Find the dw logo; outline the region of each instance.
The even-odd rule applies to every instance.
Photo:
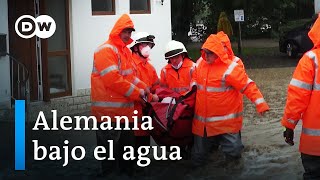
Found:
[[[23,15],[16,20],[15,25],[15,30],[18,35],[22,38],[26,39],[31,38],[35,35],[43,39],[51,37],[54,33],[56,29],[56,24],[54,20],[54,19],[47,15],[41,15],[36,18],[30,15]]]

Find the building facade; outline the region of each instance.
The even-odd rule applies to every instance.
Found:
[[[104,1],[94,0],[85,1],[73,0],[57,0],[53,1],[47,0],[0,0],[0,33],[6,37],[7,51],[11,56],[25,65],[29,73],[29,80],[27,84],[23,82],[26,77],[26,73],[7,56],[0,56],[0,73],[2,78],[0,78],[0,109],[10,109],[15,99],[27,99],[29,103],[30,113],[30,119],[33,121],[40,110],[50,113],[51,109],[58,109],[62,115],[89,110],[90,102],[90,75],[92,70],[93,56],[94,50],[100,45],[108,39],[108,36],[116,20],[124,13],[129,14],[135,25],[136,32],[141,31],[145,31],[155,35],[155,40],[156,46],[152,49],[151,62],[159,73],[161,68],[166,64],[164,57],[164,48],[167,42],[171,40],[171,13],[170,0],[108,0]],[[35,36],[29,39],[24,39],[18,36],[14,28],[16,20],[21,16],[26,14],[35,17],[45,14],[50,16],[56,21],[56,30],[53,36],[47,39],[40,39]],[[27,93],[21,96],[25,89]]]

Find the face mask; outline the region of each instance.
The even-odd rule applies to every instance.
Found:
[[[171,65],[173,68],[177,70],[178,69],[182,66],[183,62],[184,61],[180,61],[180,63],[176,66],[175,67],[172,63]]]
[[[141,54],[144,58],[148,58],[150,55],[150,50],[151,50],[150,46],[146,46],[140,49]]]

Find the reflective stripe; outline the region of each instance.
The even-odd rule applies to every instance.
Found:
[[[297,124],[299,120],[296,121],[291,119],[287,119],[288,122],[294,125],[296,125]]]
[[[192,78],[192,75],[195,69],[196,65],[194,63],[193,65],[190,69],[190,78]]]
[[[98,73],[98,71],[94,66],[92,72],[93,73]]]
[[[298,87],[304,89],[308,90],[312,90],[312,85],[302,81],[298,80],[294,78],[292,78],[291,82],[290,80],[290,85]]]
[[[230,87],[221,87],[219,88],[215,87],[211,87],[207,86],[206,89],[207,92],[225,92],[231,90],[233,90],[233,87],[229,86]]]
[[[207,118],[200,116],[196,114],[195,114],[194,118],[199,120],[203,122],[212,122],[224,120],[228,120],[240,117],[242,117],[242,112],[238,112],[240,113],[234,113],[222,116],[218,116],[208,117]]]
[[[320,136],[320,129],[316,129],[304,128],[303,126],[302,131],[302,133],[307,135],[314,136]]]
[[[176,88],[171,88],[173,91],[177,92],[188,91],[189,89],[189,87],[178,87]]]
[[[264,98],[259,98],[254,102],[256,106],[257,105],[258,105],[265,102]]]
[[[163,71],[164,77],[165,82],[166,80],[166,69],[161,70]]]
[[[198,67],[203,60],[203,58],[201,56],[197,61],[196,63],[196,67]]]
[[[194,118],[199,120],[203,122],[205,122],[205,118],[196,114],[195,113]]]
[[[230,87],[213,87],[207,86],[206,89],[207,92],[224,92],[228,91],[233,90],[233,87],[229,86]],[[198,88],[198,90],[204,90],[204,87],[202,85],[195,83],[197,82],[192,82],[190,86],[192,87],[192,86],[196,85]]]
[[[114,65],[113,65],[111,66],[110,66],[106,68],[100,72],[100,76],[103,76],[110,72],[114,70],[118,70],[118,66]]]
[[[313,90],[320,90],[320,84],[316,84],[313,86]]]
[[[198,84],[197,85],[198,89],[200,90],[204,90],[204,87],[202,85]]]
[[[124,76],[127,75],[129,75],[133,73],[133,70],[131,69],[128,69],[120,71],[120,74]]]
[[[118,102],[92,102],[92,106],[101,107],[105,107],[120,108],[131,108],[131,107],[133,108],[134,107],[134,103],[132,102],[125,102],[127,103],[123,102],[124,103]]]
[[[108,44],[104,44],[100,46],[95,50],[95,53],[97,53],[103,49],[106,48],[110,48],[117,54],[118,54],[118,50],[115,46]]]
[[[193,81],[193,82],[190,83],[190,87],[195,86],[197,86],[197,83]]]
[[[233,62],[237,62],[236,63],[240,60],[240,58],[235,56],[233,60]]]
[[[93,66],[92,73],[98,73],[98,71],[95,66],[95,61],[93,61]]]
[[[140,79],[136,77],[133,82],[134,85],[137,85],[141,80]]]
[[[177,55],[183,53],[183,49],[181,48],[177,49],[175,49],[165,53],[165,59],[168,59]]]
[[[251,82],[255,82],[249,78],[248,77],[247,83],[240,91],[242,94],[244,91]]]
[[[125,94],[126,97],[129,97],[132,93],[134,90],[135,86],[132,84],[131,84],[129,89]]]
[[[121,60],[118,49],[114,46],[110,44],[104,44],[102,45],[95,50],[95,53],[97,53],[103,49],[106,48],[111,48],[114,52],[115,53],[116,53],[118,60],[118,66],[120,71],[121,69]]]
[[[229,66],[225,73],[223,74],[222,81],[222,87],[224,87],[226,82],[226,78],[233,70],[238,64],[236,62],[232,62]]]
[[[305,54],[309,57],[309,58],[313,60],[315,67],[315,76],[313,84],[313,87],[316,87],[317,89],[314,88],[314,90],[320,90],[319,86],[320,86],[317,82],[316,84],[317,80],[318,72],[318,59],[316,55],[313,51],[310,51]]]

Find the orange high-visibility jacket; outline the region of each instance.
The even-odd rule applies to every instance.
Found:
[[[221,41],[227,52],[229,58],[232,59],[233,59],[233,61],[238,63],[240,67],[243,67],[244,69],[244,65],[242,61],[239,57],[235,56],[233,51],[232,48],[230,40],[227,34],[226,34],[222,31],[221,31],[217,33],[217,35]]]
[[[126,44],[121,40],[119,35],[124,28],[132,28],[134,27],[133,23],[128,15],[124,14],[118,20],[114,26],[109,36],[109,40],[97,48],[94,54],[93,70],[91,76],[91,113],[96,116],[97,120],[100,121],[102,116],[110,116],[114,120],[113,116],[119,115],[120,116],[128,116],[128,120],[132,120],[131,116],[133,115],[134,105],[134,101],[139,99],[139,87],[143,88],[147,86],[135,76],[134,77],[131,59],[132,58],[130,50],[125,46],[133,41],[131,40]]]
[[[287,128],[294,129],[299,120],[302,119],[302,130],[300,140],[300,145],[299,150],[303,153],[311,155],[320,156],[320,112],[319,108],[320,102],[320,73],[319,69],[320,61],[319,62],[320,54],[320,19],[318,18],[314,24],[308,35],[314,44],[314,48],[303,55],[298,64],[289,85],[288,89],[287,100],[281,124]]]
[[[186,56],[183,61],[183,63],[180,69],[176,70],[170,65],[172,64],[167,64],[161,71],[160,78],[160,82],[161,86],[167,87],[181,94],[185,93],[189,90],[193,72],[194,72],[195,68],[195,63],[188,58]]]
[[[135,74],[141,81],[145,83],[148,89],[150,89],[150,92],[154,93],[157,88],[160,87],[160,82],[157,74],[155,69],[149,62],[149,61],[144,62],[140,60],[140,56],[134,53],[133,52],[132,57],[133,65]],[[138,112],[137,116],[140,117],[143,115],[142,112],[142,106],[139,102],[135,102],[135,110],[138,110],[139,114]],[[139,130],[134,131],[135,135],[138,136],[146,136],[150,134],[148,133],[150,132],[139,129]]]
[[[204,60],[204,56],[198,60],[196,70],[195,70],[191,86],[196,85],[198,88],[196,98],[195,115],[193,121],[192,132],[199,136],[204,136],[204,130],[206,129],[207,136],[214,136],[227,133],[236,133],[240,131],[242,127],[242,112],[243,110],[242,93],[246,95],[256,106],[257,112],[263,112],[270,109],[265,101],[261,93],[254,82],[246,75],[244,68],[240,66],[237,62],[233,62],[228,56],[224,49],[218,35],[210,35],[202,47],[211,51],[218,55],[218,57],[213,63],[209,64]]]
[[[159,78],[154,67],[153,66],[149,61],[149,60],[146,62],[145,63],[141,61],[139,55],[135,54],[132,54],[133,62],[133,63],[135,74],[139,79],[145,83],[150,90],[150,92],[154,93],[157,87],[158,88],[160,85],[160,83]]]

